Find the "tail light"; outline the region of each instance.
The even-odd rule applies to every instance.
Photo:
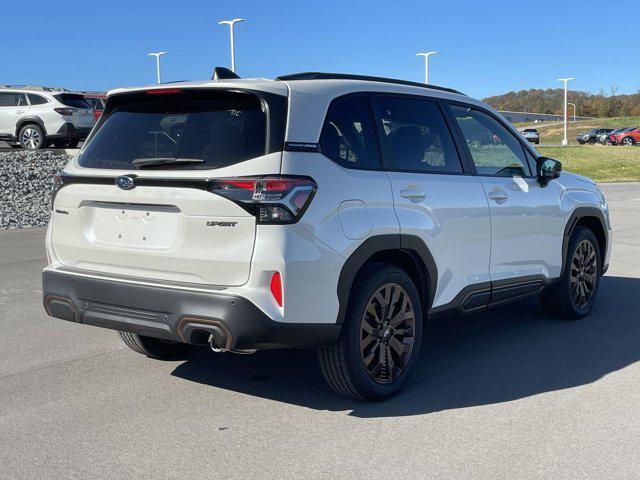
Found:
[[[255,215],[259,224],[288,224],[297,222],[302,216],[308,207],[315,193],[317,186],[314,180],[308,177],[286,176],[266,176],[264,177],[242,177],[215,179],[211,188],[212,192],[234,201]]]
[[[78,109],[72,108],[54,108],[55,111],[60,114],[64,116],[72,116],[77,110]]]
[[[151,89],[144,92],[148,95],[169,94],[177,94],[182,93],[184,92],[180,89],[163,88],[159,89]]]
[[[270,283],[270,290],[273,297],[277,304],[281,307],[283,306],[283,296],[282,281],[281,276],[279,272],[275,272],[272,277]]]

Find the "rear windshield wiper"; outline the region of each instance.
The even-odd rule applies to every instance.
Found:
[[[191,158],[160,157],[155,158],[137,158],[132,161],[133,166],[140,168],[148,166],[167,165],[190,164],[205,163],[205,159]]]

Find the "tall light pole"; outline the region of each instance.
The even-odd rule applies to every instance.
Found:
[[[416,53],[416,56],[423,56],[425,59],[425,84],[429,84],[429,57],[438,53],[439,52],[433,51],[429,52],[426,52]]]
[[[576,121],[577,113],[577,108],[575,104],[570,102],[567,104],[573,106],[574,115],[572,116],[574,117],[573,120],[574,124]]]
[[[231,70],[235,73],[235,60],[234,37],[234,27],[235,23],[246,21],[241,18],[234,18],[236,19],[220,21],[219,24],[221,25],[225,24],[230,26],[230,39],[231,61]]]
[[[567,133],[568,127],[567,122],[568,104],[567,99],[568,101],[568,82],[575,79],[572,77],[567,78],[561,78],[556,80],[559,81],[564,82],[564,137],[562,141],[562,146],[568,146]]]
[[[160,56],[167,54],[167,52],[162,51],[164,52],[159,52],[149,53],[148,56],[154,56],[156,57],[157,77],[157,84],[161,84],[160,64]]]

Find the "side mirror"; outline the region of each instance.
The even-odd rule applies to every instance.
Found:
[[[545,157],[539,157],[537,160],[537,173],[538,181],[542,187],[547,185],[550,181],[559,177],[562,170],[562,163],[558,161],[551,158]]]

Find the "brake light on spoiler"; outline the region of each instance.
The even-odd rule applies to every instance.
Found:
[[[288,224],[297,222],[302,216],[311,202],[317,188],[315,181],[309,177],[287,176],[267,176],[263,177],[240,177],[215,179],[211,187],[212,192],[229,199],[239,204],[256,215],[259,224]]]
[[[173,88],[173,89],[168,88],[162,89],[156,89],[146,90],[146,94],[150,95],[165,94],[176,94],[183,93],[182,89],[177,89]]]

